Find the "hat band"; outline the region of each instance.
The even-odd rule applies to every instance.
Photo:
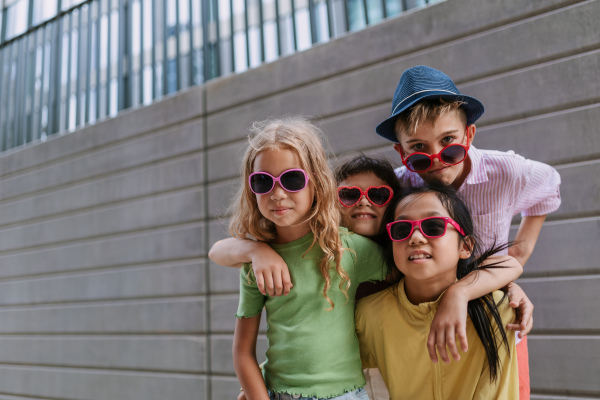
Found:
[[[440,89],[427,89],[429,90],[424,90],[417,92],[414,93],[409,96],[405,97],[402,101],[400,101],[397,105],[392,111],[391,115],[394,115],[395,112],[398,107],[409,98],[421,93],[428,92],[445,92],[456,95],[461,95],[460,93],[456,93],[451,91]]]

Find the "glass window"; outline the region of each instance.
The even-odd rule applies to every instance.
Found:
[[[6,29],[6,38],[7,40],[23,33],[27,30],[28,12],[29,4],[28,0],[20,0],[7,8]]]
[[[33,15],[33,25],[37,25],[43,22],[56,16],[58,8],[58,4],[57,0],[34,0]]]
[[[74,6],[75,6],[83,2],[85,0],[62,0],[62,11],[67,10]],[[41,1],[45,1],[47,0],[43,0]]]

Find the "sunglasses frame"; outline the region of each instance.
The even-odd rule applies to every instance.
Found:
[[[364,192],[359,186],[341,186],[337,188],[338,199],[341,205],[347,208],[353,207],[360,202],[364,195],[370,203],[378,207],[382,207],[386,205],[390,202],[393,197],[394,192],[392,188],[387,185],[382,185],[380,186],[369,186]],[[385,188],[389,190],[390,194],[386,202],[380,205],[373,202],[368,195],[368,191],[372,189],[379,189],[381,188]],[[347,205],[343,203],[340,197],[340,189],[356,189],[360,191],[360,195],[357,201],[351,205]]]
[[[443,164],[449,166],[456,165],[462,162],[466,159],[470,146],[469,142],[468,129],[466,134],[467,138],[467,144],[465,145],[454,143],[444,147],[436,154],[430,154],[419,152],[412,153],[405,157],[400,151],[400,153],[402,162],[404,166],[411,171],[417,173],[421,173],[425,172],[429,170],[433,167],[435,158],[437,159]],[[464,157],[459,161],[455,163],[450,164],[443,161],[440,155],[446,150],[453,146],[459,146],[464,149],[465,153]],[[407,161],[411,157],[416,155],[420,155],[428,157],[430,160],[430,166],[426,169],[417,171],[409,167]]]
[[[400,242],[408,240],[413,234],[416,226],[418,226],[421,233],[424,237],[429,238],[438,238],[444,236],[446,233],[448,224],[451,224],[462,236],[466,236],[464,230],[452,219],[448,217],[441,217],[436,216],[432,217],[428,217],[420,220],[399,220],[391,222],[386,224],[386,228],[389,238],[394,242]],[[421,226],[422,222],[430,219],[439,219],[444,220],[444,230],[442,234],[438,236],[431,236],[426,234],[423,230]],[[391,231],[392,226],[400,222],[411,223],[411,229],[409,233],[406,238],[402,239],[393,239]]]
[[[296,168],[294,169],[290,169],[283,171],[280,175],[276,177],[266,172],[262,171],[255,172],[249,175],[248,182],[250,189],[254,194],[259,195],[264,195],[270,193],[274,188],[276,183],[279,183],[280,187],[286,191],[293,193],[298,192],[306,188],[308,184],[309,180],[309,175],[302,169]],[[297,190],[288,190],[281,182],[281,177],[285,174],[289,172],[293,172],[294,171],[299,171],[303,173],[305,180],[304,185],[301,189]],[[260,193],[256,192],[252,187],[251,181],[253,176],[263,174],[268,176],[272,178],[273,183],[271,187],[268,191]]]

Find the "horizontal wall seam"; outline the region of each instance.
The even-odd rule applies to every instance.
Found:
[[[58,364],[42,364],[20,363],[13,362],[11,363],[0,361],[0,367],[19,367],[53,369],[76,368],[77,370],[88,371],[94,371],[105,372],[110,371],[111,373],[128,372],[126,373],[135,372],[152,374],[171,375],[177,375],[179,376],[184,375],[192,377],[206,374],[206,370],[191,371],[187,370],[181,370],[136,368],[116,367],[106,367],[90,365],[84,365],[74,364],[70,365]]]
[[[84,308],[107,306],[140,305],[157,304],[170,304],[187,303],[202,302],[206,301],[206,294],[203,295],[195,294],[184,296],[158,297],[135,298],[119,300],[111,299],[91,301],[80,300],[76,301],[68,301],[56,303],[43,303],[32,305],[0,305],[0,312],[4,311],[19,310],[61,309]]]
[[[207,292],[203,291],[204,292],[187,292],[159,295],[134,296],[112,297],[89,299],[78,299],[34,302],[24,303],[4,303],[0,302],[0,311],[12,308],[13,307],[20,307],[34,309],[38,307],[49,306],[56,306],[87,305],[103,305],[107,302],[111,302],[111,305],[117,305],[130,304],[129,301],[137,302],[141,302],[149,300],[175,300],[186,299],[192,297],[201,296],[205,299]]]

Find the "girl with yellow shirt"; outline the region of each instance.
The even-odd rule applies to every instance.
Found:
[[[394,220],[386,226],[391,242],[388,253],[393,262],[403,276],[398,285],[363,299],[356,306],[356,325],[364,368],[379,368],[393,400],[414,399],[518,399],[518,384],[517,361],[515,354],[515,336],[506,334],[504,326],[513,322],[514,314],[504,294],[497,291],[468,302],[468,317],[466,334],[457,334],[461,349],[450,349],[456,362],[438,364],[436,355],[427,352],[430,326],[443,294],[455,281],[474,271],[479,271],[479,277],[493,269],[503,268],[504,258],[495,256],[493,264],[485,260],[501,248],[480,252],[469,211],[452,188],[445,186],[410,189],[395,207]],[[444,352],[447,338],[438,338]],[[454,337],[456,333],[450,332],[449,336]]]

